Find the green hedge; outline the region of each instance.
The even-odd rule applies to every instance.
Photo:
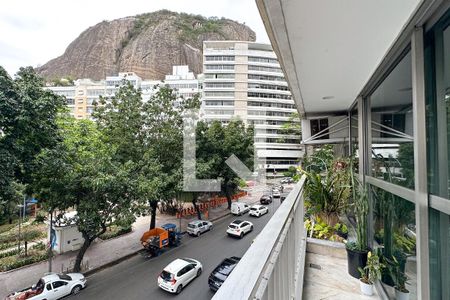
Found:
[[[41,251],[45,251],[46,249],[46,247],[44,243],[43,242],[39,242],[28,248],[28,251],[32,250]],[[19,254],[19,250],[16,248],[15,248],[12,250],[0,253],[0,259],[3,258],[16,255]],[[22,242],[21,247],[21,251],[23,254],[24,250],[24,246]],[[13,245],[16,246],[18,245]]]
[[[0,251],[3,250],[5,250],[11,248],[15,246],[17,246],[17,242],[8,242],[6,243],[0,243]]]
[[[0,234],[4,233],[11,230],[12,229],[17,225],[17,222],[13,222],[13,224],[4,224],[0,226]]]
[[[114,238],[128,233],[132,231],[132,228],[130,227],[119,227],[121,228],[116,227],[109,231],[108,231],[101,235],[99,238],[103,240],[106,240]]]
[[[48,258],[48,253],[45,251],[39,251],[35,252],[30,250],[30,254],[26,257],[19,257],[18,255],[10,256],[3,258],[0,259],[0,271],[3,272],[7,271],[38,262],[45,260]]]
[[[17,255],[19,253],[18,249],[16,249],[9,251],[0,253],[0,259],[3,258],[10,256]]]
[[[24,240],[31,241],[41,238],[46,236],[46,233],[38,229],[33,229],[31,230],[23,230],[25,231],[21,233],[21,240],[24,241]],[[15,233],[11,233],[0,235],[0,244],[7,243],[16,242],[18,238],[18,233],[14,232]]]

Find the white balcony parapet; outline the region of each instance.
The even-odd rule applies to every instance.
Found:
[[[304,215],[303,190],[305,179],[304,175],[289,195],[280,206],[249,248],[233,271],[212,299],[216,300],[227,299],[239,300],[250,299],[287,299],[302,299],[303,281],[306,245],[306,234],[303,223]]]

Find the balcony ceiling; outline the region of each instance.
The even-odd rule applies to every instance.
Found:
[[[342,1],[330,0],[256,0],[261,15],[273,46],[281,63],[298,108],[301,114],[347,110],[357,97],[420,2],[420,0],[404,0],[400,1],[384,0],[346,0]]]

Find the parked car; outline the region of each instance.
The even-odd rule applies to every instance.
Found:
[[[285,191],[284,190],[284,189],[283,185],[275,185],[272,189],[272,194],[273,192],[273,191],[277,190],[281,192]]]
[[[202,264],[198,261],[194,259],[190,258],[183,258],[175,260],[165,267],[161,273],[158,278],[158,286],[162,289],[171,293],[179,294],[182,290],[185,287],[194,279],[200,276],[202,272],[203,268]]]
[[[187,232],[189,235],[200,236],[203,232],[210,231],[213,227],[213,226],[212,222],[208,221],[197,220],[190,222],[187,226]]]
[[[241,259],[238,257],[232,256],[234,257],[227,258],[222,261],[211,273],[208,279],[208,283],[210,288],[214,292],[218,290],[229,275],[233,270],[239,261]]]
[[[260,203],[263,204],[268,204],[272,203],[273,199],[272,196],[268,195],[263,195],[260,199]]]
[[[282,193],[280,197],[280,201],[282,202],[286,199],[289,194],[290,193]]]
[[[281,183],[284,184],[289,184],[294,182],[294,180],[292,178],[288,177],[289,178],[285,178],[281,180]]]
[[[237,236],[241,238],[246,234],[252,231],[253,231],[253,225],[251,222],[242,220],[236,220],[229,224],[227,231],[226,231],[229,236]]]
[[[272,194],[273,196],[273,198],[279,198],[281,197],[281,193],[280,190],[276,189],[274,189]]]
[[[86,279],[82,273],[70,273],[68,274],[51,274],[43,277],[34,285],[21,291],[16,292],[11,294],[6,297],[7,300],[20,300],[24,299],[31,300],[54,300],[59,299],[71,294],[78,294],[86,285]]]
[[[261,216],[268,213],[268,208],[266,206],[260,205],[253,205],[250,209],[249,215],[252,216],[260,217]]]
[[[289,182],[287,178],[283,178],[280,182],[282,183],[280,184],[288,184]]]
[[[235,215],[239,215],[239,216],[249,211],[249,205],[246,204],[241,202],[233,202],[231,206],[231,213]]]

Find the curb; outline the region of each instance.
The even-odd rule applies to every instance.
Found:
[[[143,249],[140,249],[133,252],[106,263],[100,266],[96,267],[93,268],[83,273],[86,277],[90,276],[100,271],[118,264],[124,261],[137,255]],[[6,274],[21,270],[35,265],[40,264],[46,261],[47,260],[43,260],[43,261],[38,262],[18,268],[11,270],[3,272],[0,272],[0,274]],[[226,214],[219,216],[209,220],[209,221],[214,222],[216,222],[232,214],[230,213],[232,212],[227,212]],[[259,202],[259,200],[256,200],[256,201],[248,203],[250,205]],[[122,237],[123,235],[110,239],[109,240],[111,240]],[[186,234],[188,232],[184,231],[182,234]],[[132,233],[131,231],[130,233],[123,234],[126,235]]]
[[[124,256],[117,258],[117,259],[110,262],[106,263],[102,265],[89,270],[83,273],[86,277],[90,276],[96,273],[113,266],[116,265],[137,255],[143,249],[138,249],[140,250],[137,250]]]
[[[0,275],[5,274],[11,273],[17,271],[19,271],[23,269],[37,265],[48,261],[48,257],[47,259],[42,260],[34,263],[22,266],[18,268],[13,269],[6,271],[0,272]]]

